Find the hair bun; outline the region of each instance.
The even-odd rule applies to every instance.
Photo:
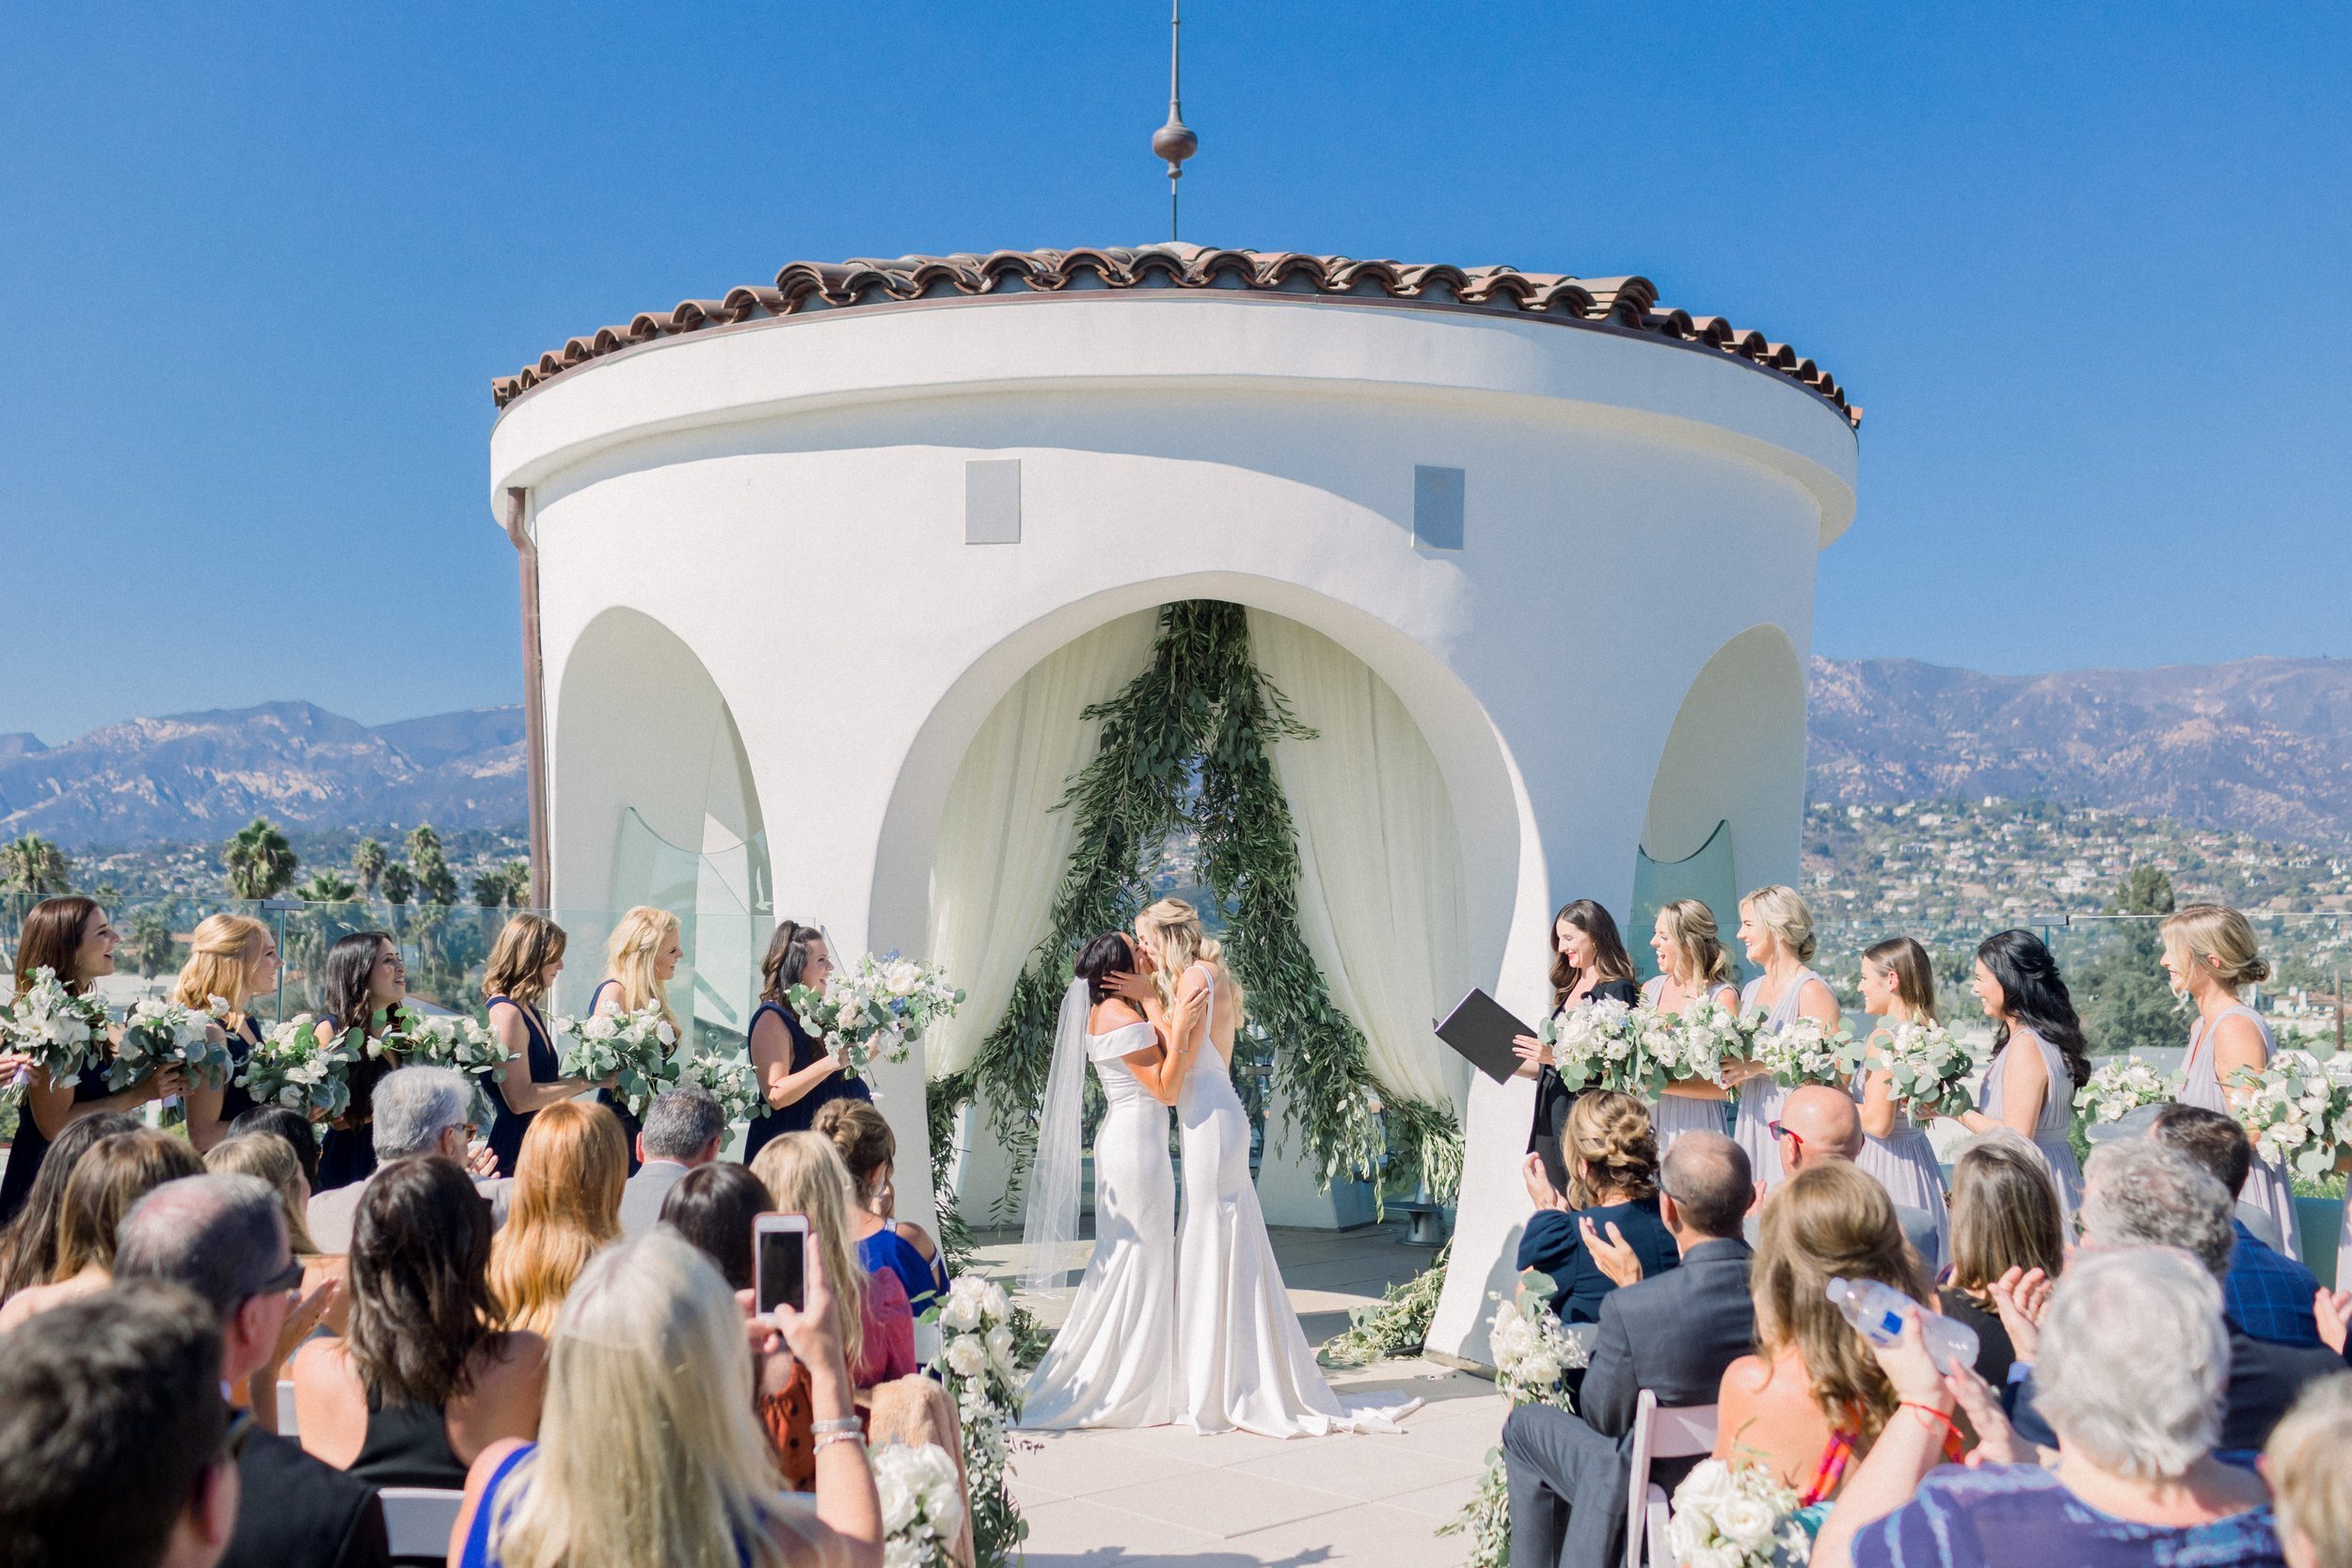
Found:
[[[852,1102],[847,1100],[837,1099],[826,1102],[818,1109],[812,1121],[813,1130],[831,1138],[849,1115],[847,1107]]]

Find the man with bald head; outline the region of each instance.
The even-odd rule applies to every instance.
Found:
[[[1790,1091],[1772,1127],[1784,1176],[1834,1160],[1852,1161],[1864,1148],[1865,1137],[1855,1102],[1846,1091],[1821,1085],[1806,1085]],[[1894,1210],[1906,1238],[1931,1274],[1942,1264],[1937,1228],[1931,1213],[1897,1203]],[[1745,1235],[1752,1244],[1756,1238],[1757,1217],[1753,1211],[1746,1220]]]

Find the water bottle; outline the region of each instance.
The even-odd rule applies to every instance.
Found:
[[[1848,1322],[1874,1344],[1893,1347],[1901,1338],[1904,1308],[1919,1307],[1911,1297],[1879,1281],[1833,1278],[1827,1287],[1827,1298],[1837,1306]],[[1965,1324],[1921,1307],[1922,1336],[1929,1355],[1939,1370],[1948,1372],[1961,1368],[1972,1368],[1979,1353],[1979,1335]]]

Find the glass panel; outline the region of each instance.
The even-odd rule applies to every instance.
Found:
[[[1696,852],[1677,862],[1655,862],[1645,849],[1637,848],[1636,877],[1630,919],[1622,933],[1634,964],[1637,977],[1645,981],[1660,973],[1649,940],[1659,911],[1668,903],[1686,897],[1698,899],[1709,908],[1735,962],[1739,961],[1738,943],[1731,939],[1739,925],[1731,830],[1724,820]]]

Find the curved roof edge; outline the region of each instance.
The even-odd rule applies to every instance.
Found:
[[[1856,428],[1863,414],[1834,378],[1810,359],[1756,331],[1659,304],[1657,288],[1644,277],[1592,278],[1521,272],[1503,266],[1468,268],[1281,252],[1215,249],[1171,242],[1146,247],[1019,251],[788,263],[770,286],[738,286],[720,299],[691,300],[568,341],[514,375],[493,379],[493,398],[499,407],[580,365],[635,345],[715,326],[834,309],[874,309],[926,299],[1138,289],[1232,290],[1448,306],[1655,336],[1716,350],[1778,373],[1822,399]]]

